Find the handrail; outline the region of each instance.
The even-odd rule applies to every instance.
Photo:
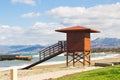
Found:
[[[59,42],[55,44],[44,49],[39,52],[39,56],[40,60],[41,60],[47,57],[55,54],[56,53],[61,52],[61,53],[66,51],[66,41],[57,41]]]
[[[44,49],[40,51],[39,50],[39,54],[40,60],[24,68],[21,69],[27,69],[36,65],[50,59],[64,52],[66,52],[67,48],[66,47],[67,43],[66,45],[66,41],[57,41],[59,42],[55,44]]]

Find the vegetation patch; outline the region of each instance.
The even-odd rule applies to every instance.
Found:
[[[92,48],[92,53],[101,52],[111,52],[120,53],[120,47],[116,48]]]
[[[100,69],[88,71],[80,73],[76,73],[74,74],[68,75],[55,79],[52,80],[120,80],[120,65],[116,65],[118,66],[107,67]]]

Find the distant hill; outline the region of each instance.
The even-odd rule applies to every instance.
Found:
[[[39,50],[43,48],[45,48],[45,46],[37,45],[21,45],[7,46],[0,45],[0,54],[9,53],[7,54],[12,53],[18,53],[29,52],[27,53],[32,52],[37,52]],[[107,48],[116,47],[120,47],[120,39],[114,38],[96,38],[96,39],[91,41],[91,47],[94,48]]]
[[[96,39],[91,42],[91,47],[94,48],[106,48],[109,47],[107,48],[114,47],[120,47],[120,39],[114,38],[98,38]]]
[[[5,46],[1,45],[0,48],[0,54],[2,54],[9,53],[7,54],[11,53],[15,53],[26,52],[35,52],[36,50],[44,48],[44,46],[38,45],[19,45],[9,46]]]
[[[35,50],[41,49],[44,48],[44,46],[40,46],[40,45],[32,45],[32,46],[27,46],[25,47],[24,46],[22,47],[20,46],[19,47],[18,46],[14,48],[19,48],[18,50],[15,50],[15,51],[10,51],[16,53],[16,52],[31,52]],[[20,48],[21,48],[21,49]]]

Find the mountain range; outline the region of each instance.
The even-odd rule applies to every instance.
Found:
[[[9,46],[5,46],[1,45],[0,48],[0,54],[4,54],[5,53],[9,54],[14,53],[19,53],[23,52],[21,53],[25,52],[23,53],[32,52],[36,53],[37,52],[41,49],[45,47],[46,46],[36,45],[19,45]]]
[[[91,41],[91,47],[94,48],[114,48],[112,47],[116,48],[114,47],[120,47],[120,39],[116,38],[96,38],[96,39]]]
[[[18,45],[10,46],[4,45],[0,45],[0,54],[9,53],[7,54],[12,53],[16,53],[31,52],[35,52],[35,53],[39,51],[40,49],[45,48],[45,46],[37,45]],[[96,38],[96,39],[91,41],[91,47],[94,48],[105,48],[116,47],[120,47],[120,39],[116,38]]]

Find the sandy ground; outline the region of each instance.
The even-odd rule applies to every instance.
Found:
[[[33,79],[40,80],[48,80],[48,79],[61,77],[65,75],[73,74],[74,73],[86,71],[96,69],[101,67],[88,67],[80,68],[70,67],[69,69],[63,70],[59,71],[61,70],[58,71],[48,72],[42,74],[38,74],[33,76],[28,76],[30,77],[27,76],[23,78],[19,78],[18,80],[35,80]]]
[[[18,70],[18,80],[46,80],[51,78],[55,78],[70,74],[77,73],[77,72],[81,72],[85,71],[90,70],[101,68],[102,67],[95,67],[94,64],[96,62],[120,62],[120,54],[119,56],[112,58],[103,59],[99,60],[93,60],[92,62],[92,66],[90,67],[84,67],[79,63],[76,64],[76,67],[72,67],[71,65],[68,67],[67,68],[65,64],[46,65],[47,66],[36,66],[28,70]],[[8,71],[0,71],[0,80],[10,80],[10,70],[6,70]]]

